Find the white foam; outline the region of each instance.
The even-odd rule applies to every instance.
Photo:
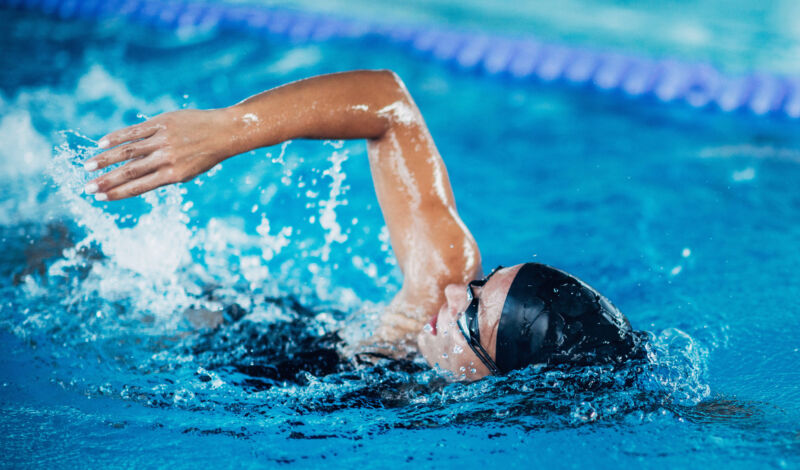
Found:
[[[88,279],[82,283],[84,290],[78,295],[85,295],[87,291],[108,300],[130,299],[137,309],[170,317],[177,308],[190,306],[192,300],[183,285],[181,273],[187,266],[191,258],[189,251],[192,234],[187,225],[188,219],[182,209],[182,195],[186,190],[174,186],[146,194],[145,201],[152,207],[149,212],[139,217],[137,223],[130,227],[119,227],[119,216],[106,212],[81,194],[80,189],[85,179],[84,171],[72,162],[84,159],[85,154],[62,143],[54,159],[50,173],[57,186],[57,196],[66,205],[74,220],[86,230],[86,236],[72,249],[65,251],[65,258],[53,264],[48,272],[52,276],[69,276],[69,269],[84,262],[77,254],[81,248],[99,247],[106,257],[103,261],[94,263]]]
[[[276,235],[271,235],[269,220],[263,216],[261,222],[256,230],[261,237],[261,242],[262,256],[264,260],[269,261],[273,259],[275,255],[279,254],[283,248],[289,245],[291,235],[293,230],[291,226],[282,227]]]
[[[3,191],[0,195],[0,224],[7,225],[26,220],[47,220],[48,207],[42,203],[47,200],[47,188],[42,177],[52,154],[51,147],[43,136],[33,126],[30,111],[12,108],[0,120],[0,187]]]
[[[124,82],[99,66],[90,67],[74,89],[58,93],[47,87],[24,90],[14,97],[0,101],[0,137],[6,145],[0,148],[0,184],[4,189],[0,202],[0,221],[16,224],[23,220],[55,218],[77,223],[84,230],[75,247],[65,250],[63,258],[51,264],[48,275],[61,281],[76,282],[62,302],[69,304],[93,299],[129,305],[133,315],[152,314],[159,328],[173,329],[187,308],[221,309],[219,300],[207,300],[200,295],[207,286],[213,285],[218,298],[236,302],[267,320],[282,313],[252,304],[254,291],[273,296],[294,294],[312,301],[328,302],[346,311],[362,304],[352,289],[331,284],[332,263],[350,260],[352,255],[332,256],[333,245],[347,241],[347,235],[337,219],[337,208],[346,203],[345,175],[341,164],[348,158],[342,142],[331,142],[330,168],[322,174],[331,178],[327,194],[308,209],[318,215],[317,222],[323,234],[302,234],[302,248],[286,249],[300,234],[291,227],[273,227],[266,215],[277,192],[295,192],[302,182],[293,175],[304,159],[287,151],[289,143],[284,144],[274,162],[264,161],[264,172],[272,165],[275,179],[282,178],[288,188],[264,178],[262,191],[238,213],[236,207],[200,227],[191,225],[187,214],[203,209],[203,201],[184,200],[186,191],[182,186],[170,186],[145,195],[146,214],[121,217],[113,213],[140,203],[98,203],[81,191],[90,176],[81,165],[97,151],[91,136],[100,136],[127,124],[124,117],[136,112],[151,116],[179,107],[168,97],[145,100],[133,95]],[[55,128],[82,128],[82,134],[73,131],[56,134],[41,133],[33,125],[42,121]],[[257,202],[263,218],[257,228],[247,226],[244,217],[251,218],[252,202]],[[88,263],[81,253],[90,248],[101,252],[103,256]],[[364,272],[371,277],[380,275],[377,265],[364,261]],[[75,270],[89,268],[86,279],[71,281]],[[30,295],[50,295],[48,289],[29,289]],[[250,290],[242,293],[241,280],[246,281]],[[318,266],[309,280],[307,267]],[[311,214],[297,214],[299,224]],[[62,143],[53,152],[52,142]],[[316,178],[302,184],[316,185]],[[37,284],[31,277],[25,283]]]
[[[13,179],[37,174],[39,175],[45,170],[51,154],[51,147],[42,135],[34,129],[29,111],[15,109],[0,119],[0,140],[3,144],[0,148],[0,173],[4,178]]]

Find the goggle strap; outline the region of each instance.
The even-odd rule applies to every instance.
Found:
[[[460,331],[466,340],[468,345],[480,360],[489,370],[494,375],[500,375],[499,369],[486,350],[470,335],[465,330],[461,322],[457,322]]]

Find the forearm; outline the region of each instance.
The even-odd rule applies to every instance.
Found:
[[[99,200],[112,200],[135,196],[166,184],[187,181],[233,155],[299,138],[324,139],[349,139],[364,138],[378,141],[393,128],[422,121],[416,107],[399,79],[390,71],[355,71],[315,77],[296,82],[261,93],[231,107],[212,110],[183,110],[162,114],[145,122],[112,132],[98,142],[98,147],[109,150],[86,161],[85,166],[88,171],[100,170],[114,164],[129,160],[125,165],[93,180],[86,186],[86,193],[96,193]]]
[[[410,109],[413,105],[402,84],[393,72],[385,71],[354,71],[314,77],[291,83],[253,96],[225,110],[232,122],[231,139],[239,152],[277,144],[287,140],[302,138],[313,139],[377,139],[384,135],[393,123],[393,112],[400,108]]]

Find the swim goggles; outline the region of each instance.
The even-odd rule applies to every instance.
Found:
[[[498,367],[487,351],[480,345],[480,337],[478,317],[478,310],[480,298],[474,296],[473,291],[474,287],[483,287],[488,281],[502,266],[498,266],[487,276],[480,280],[475,280],[470,282],[467,287],[467,292],[469,304],[466,310],[461,314],[457,320],[457,324],[460,331],[470,348],[493,375],[501,375],[500,371]]]

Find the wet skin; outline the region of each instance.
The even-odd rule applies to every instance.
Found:
[[[211,110],[181,110],[162,114],[142,123],[112,132],[99,140],[98,145],[107,150],[84,163],[87,171],[97,171],[119,162],[127,163],[92,180],[84,189],[100,200],[117,200],[132,197],[164,185],[188,181],[230,157],[257,148],[275,145],[291,139],[368,139],[368,157],[375,190],[390,235],[392,247],[404,277],[402,288],[384,311],[372,338],[375,345],[403,354],[408,348],[417,347],[431,365],[453,373],[452,377],[473,380],[489,373],[466,343],[454,323],[457,314],[466,309],[467,283],[482,276],[481,256],[477,244],[458,214],[445,165],[415,103],[400,79],[390,71],[356,71],[312,77],[258,94],[230,107]],[[506,294],[518,267],[502,269],[480,291],[479,317],[482,346],[494,357],[497,324]],[[435,318],[436,335],[422,329]]]
[[[456,324],[458,317],[463,314],[469,304],[468,285],[454,285],[445,287],[445,302],[431,322],[432,328],[425,328],[417,337],[418,348],[430,365],[455,374],[455,378],[472,380],[490,375],[489,369],[483,364],[472,350]],[[478,317],[481,346],[495,359],[496,353],[497,332],[500,318],[508,291],[521,265],[498,270],[483,287],[474,288],[473,293],[474,297],[479,299]]]

